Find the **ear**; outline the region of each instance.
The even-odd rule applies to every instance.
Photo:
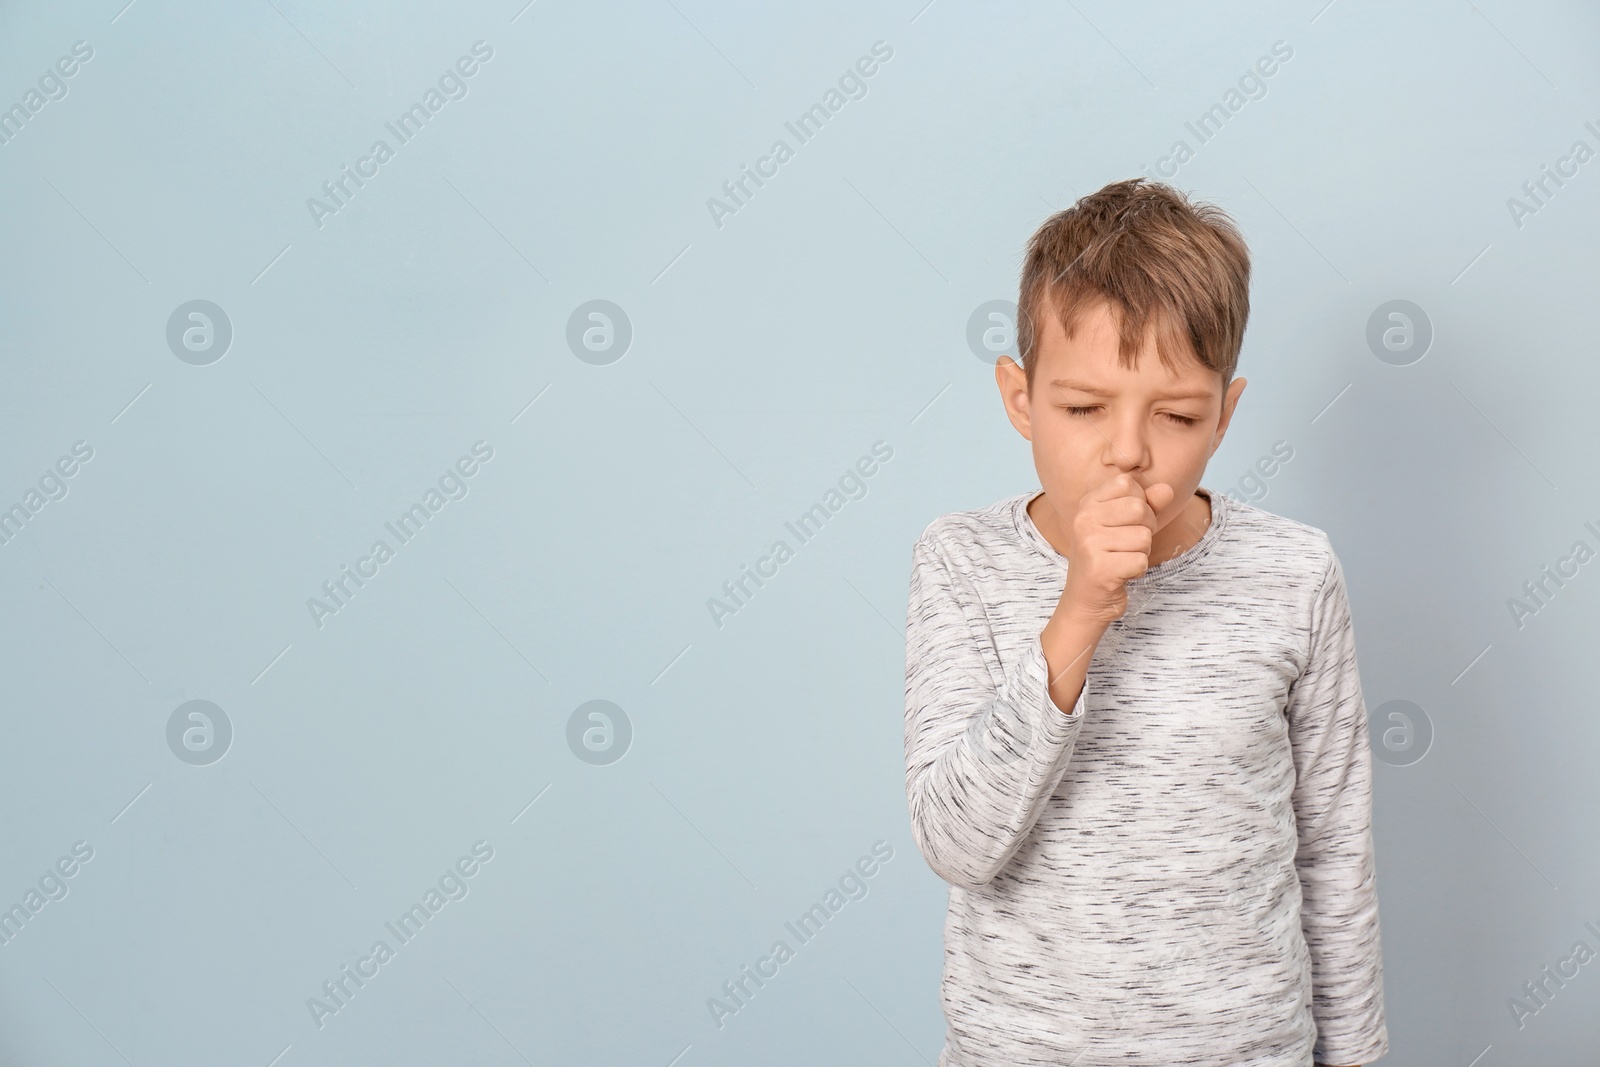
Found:
[[[1213,455],[1222,442],[1240,397],[1247,383],[1247,378],[1238,377],[1231,382],[1223,398],[1219,422],[1209,454]]]
[[[997,357],[995,370],[996,383],[1009,420],[1016,430],[1027,440],[1032,441],[1030,398],[1028,394],[1026,375],[1021,366],[1008,356]]]

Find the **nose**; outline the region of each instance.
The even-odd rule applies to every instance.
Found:
[[[1107,427],[1106,450],[1106,463],[1123,472],[1135,472],[1147,469],[1150,464],[1149,445],[1147,427],[1137,411],[1126,410]]]

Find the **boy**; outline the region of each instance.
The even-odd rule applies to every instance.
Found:
[[[995,374],[1010,421],[1031,444],[1042,489],[934,520],[915,544],[908,611],[905,737],[908,803],[915,841],[930,867],[950,884],[941,1000],[948,1026],[939,1067],[1197,1065],[1209,1067],[1359,1067],[1387,1053],[1371,818],[1371,759],[1343,572],[1324,532],[1198,486],[1247,381],[1233,378],[1248,314],[1249,252],[1230,218],[1159,183],[1136,179],[1111,184],[1048,220],[1029,242],[1022,277],[1017,334],[1022,366],[1001,358]]]

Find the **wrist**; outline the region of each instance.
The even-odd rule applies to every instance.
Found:
[[[1082,659],[1088,659],[1109,627],[1109,623],[1093,617],[1058,608],[1041,632],[1040,642],[1049,660],[1056,664],[1058,669],[1065,669]]]
[[[1047,625],[1045,630],[1058,632],[1096,641],[1109,629],[1112,620],[1099,617],[1070,604],[1064,598],[1058,605]]]

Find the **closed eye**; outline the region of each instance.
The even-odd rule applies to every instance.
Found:
[[[1200,419],[1182,416],[1170,412],[1162,412],[1161,414],[1176,424],[1187,427],[1195,425]],[[1067,406],[1062,409],[1075,416],[1085,416],[1100,409],[1101,405],[1091,406]]]

